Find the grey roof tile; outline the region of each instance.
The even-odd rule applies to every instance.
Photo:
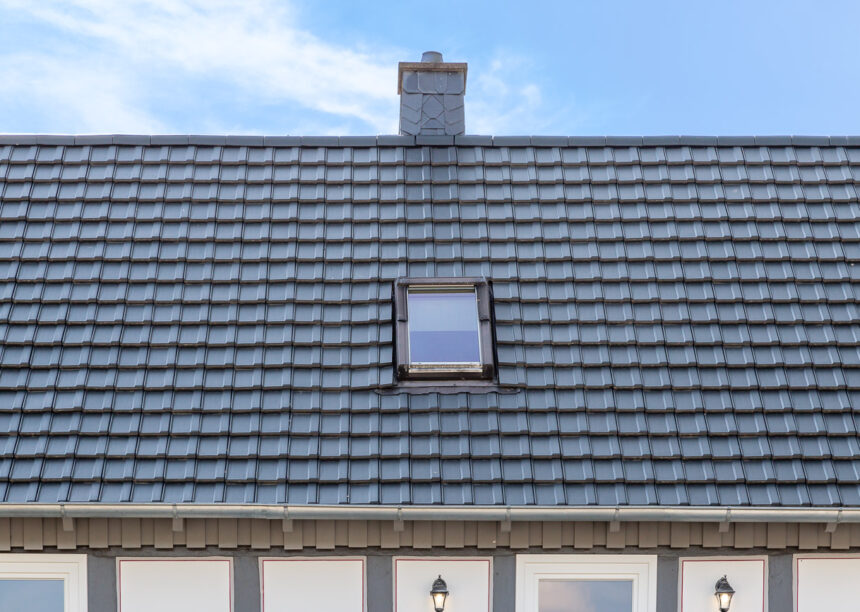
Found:
[[[850,407],[860,400],[853,260],[857,258],[855,151],[817,139],[577,138],[462,138],[416,143],[415,138],[99,137],[0,137],[0,174],[6,181],[0,208],[0,256],[13,280],[0,288],[2,359],[0,429],[9,432],[0,454],[15,458],[4,499],[263,503],[712,504],[857,504],[854,458],[860,451]],[[372,390],[391,381],[390,281],[405,274],[487,275],[494,283],[500,383],[521,387],[518,394],[376,396]]]

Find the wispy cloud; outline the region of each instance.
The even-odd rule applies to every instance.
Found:
[[[396,62],[412,59],[416,52],[379,44],[352,47],[307,30],[298,20],[299,12],[286,0],[0,0],[0,20],[18,21],[26,34],[0,52],[0,106],[27,116],[27,125],[37,125],[36,131],[118,133],[273,133],[314,134],[395,133],[397,129]],[[575,127],[581,120],[569,105],[547,99],[534,75],[538,74],[527,58],[499,52],[487,63],[478,58],[471,62],[466,107],[468,133],[497,134],[558,132],[558,126]],[[0,130],[15,129],[6,120]]]
[[[6,99],[6,108],[26,105],[28,113],[49,117],[55,125],[79,126],[77,131],[111,133],[134,131],[142,133],[161,133],[168,131],[164,122],[145,109],[137,95],[137,84],[122,72],[107,73],[84,63],[69,61],[58,61],[38,55],[17,54],[3,57],[0,69],[0,100]]]
[[[72,116],[89,131],[188,131],[162,117],[158,105],[184,98],[191,104],[195,94],[184,87],[190,82],[208,81],[221,96],[251,97],[263,104],[289,103],[312,112],[333,115],[333,123],[363,126],[363,131],[392,132],[396,129],[396,52],[383,49],[360,52],[325,41],[297,26],[290,5],[280,0],[238,1],[234,0],[75,0],[67,2],[0,0],[0,6],[60,33],[60,48],[28,50],[27,54],[0,56],[0,96],[26,95],[49,111]],[[206,122],[216,131],[220,126],[210,120]]]
[[[467,125],[472,133],[499,135],[504,134],[557,134],[559,124],[574,129],[586,123],[587,115],[581,110],[575,109],[571,101],[546,100],[542,88],[534,77],[536,70],[528,58],[501,52],[495,54],[489,64],[470,66],[467,99]]]

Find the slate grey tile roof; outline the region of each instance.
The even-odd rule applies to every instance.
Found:
[[[860,138],[509,138],[461,137],[298,138],[137,136],[93,137],[1,136],[0,155],[0,502],[212,502],[330,504],[860,505],[860,415],[860,266]],[[391,291],[398,276],[487,276],[494,289],[499,381],[505,393],[379,393],[393,382]]]

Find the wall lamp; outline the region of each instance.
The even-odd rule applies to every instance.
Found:
[[[718,580],[715,586],[715,596],[718,602],[720,612],[728,612],[731,604],[732,598],[735,592],[728,582],[725,575]]]
[[[445,581],[439,576],[434,582],[431,588],[430,592],[435,610],[435,612],[443,612],[444,610],[446,598],[449,592]]]

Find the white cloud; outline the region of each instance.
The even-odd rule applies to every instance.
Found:
[[[408,59],[413,52],[384,46],[352,48],[303,29],[289,0],[0,0],[0,18],[18,18],[30,34],[22,44],[7,45],[11,52],[0,51],[0,104],[39,118],[48,131],[112,133],[274,133],[309,134],[396,133],[398,118],[396,87],[397,61]],[[573,132],[586,121],[581,111],[574,113],[571,100],[547,100],[535,77],[537,73],[526,58],[498,52],[489,63],[471,61],[466,102],[466,126],[469,134],[531,134]]]
[[[466,100],[467,126],[470,133],[494,135],[507,134],[529,135],[538,134],[559,134],[566,130],[575,130],[585,123],[585,115],[580,111],[574,111],[572,103],[546,102],[540,86],[533,80],[534,68],[526,58],[499,52],[486,67],[478,65],[470,66]]]
[[[63,3],[22,0],[0,0],[0,6],[64,33],[65,48],[0,57],[0,97],[25,93],[45,107],[43,111],[66,114],[90,131],[109,132],[190,131],[165,120],[156,120],[156,107],[168,97],[162,86],[166,82],[182,89],[184,79],[209,82],[217,90],[268,103],[292,103],[311,110],[336,116],[331,123],[359,122],[379,133],[394,133],[397,121],[396,74],[397,51],[373,50],[363,53],[327,42],[297,26],[288,4],[278,0],[72,0]],[[178,91],[177,98],[191,93]]]
[[[29,111],[49,116],[55,124],[74,126],[78,132],[116,133],[133,131],[143,133],[162,133],[166,131],[164,123],[129,99],[135,90],[135,84],[120,74],[105,73],[92,67],[71,62],[58,62],[41,56],[25,55],[3,56],[3,65],[0,69],[0,100],[7,99],[6,108],[12,108],[16,100],[20,102],[25,100]]]

